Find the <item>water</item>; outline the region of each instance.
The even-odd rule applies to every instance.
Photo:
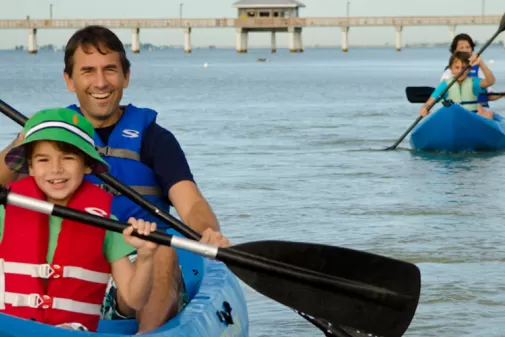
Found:
[[[398,53],[391,49],[353,49],[346,54],[333,50],[307,50],[302,54],[290,54],[283,50],[273,56],[266,50],[251,50],[247,55],[238,55],[232,50],[195,49],[192,55],[185,55],[179,50],[145,52],[129,56],[133,64],[131,82],[123,101],[159,110],[159,122],[174,133],[182,145],[199,186],[217,214],[224,232],[235,243],[257,240],[278,239],[330,244],[373,252],[416,263],[422,271],[422,297],[414,320],[405,337],[503,336],[505,332],[505,272],[503,243],[505,158],[504,154],[426,155],[411,152],[406,139],[395,152],[378,151],[393,143],[416,118],[420,106],[411,104],[405,98],[405,86],[436,85],[449,56],[447,49],[408,49]],[[43,108],[74,103],[74,96],[67,92],[62,77],[63,53],[40,53],[34,57],[24,52],[0,52],[0,97],[27,115]],[[290,310],[245,287],[250,315],[250,336],[320,336],[320,332]],[[498,80],[496,90],[505,90],[505,53],[502,47],[491,47],[484,54],[484,60],[497,60],[491,68]],[[1,116],[0,146],[5,146],[19,130],[19,126]],[[505,99],[494,103],[493,107],[505,113]],[[260,57],[268,57],[268,63],[255,62]]]

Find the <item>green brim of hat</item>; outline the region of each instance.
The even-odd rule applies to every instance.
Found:
[[[92,159],[93,164],[91,168],[93,172],[98,174],[110,171],[109,170],[109,166],[100,156],[93,145],[92,145],[76,134],[62,128],[47,128],[34,133],[28,137],[18,145],[10,149],[5,158],[5,163],[10,170],[21,173],[28,173],[28,168],[25,150],[25,145],[37,141],[52,141],[63,142],[74,146],[81,150],[86,155]]]

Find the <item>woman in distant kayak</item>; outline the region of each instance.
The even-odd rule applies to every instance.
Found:
[[[451,55],[457,51],[464,52],[472,54],[474,53],[475,44],[471,37],[467,34],[462,33],[457,35],[453,40],[451,44],[450,49]],[[469,77],[477,77],[482,79],[486,78],[485,77],[484,73],[478,64],[476,64],[470,68]],[[498,99],[503,96],[497,95],[491,96],[480,96],[478,99],[484,108],[489,108],[488,101],[493,101]],[[453,75],[449,66],[447,66],[440,80],[442,82],[445,80],[450,79]],[[486,92],[493,92],[492,87],[488,87]]]
[[[448,86],[452,79],[456,76],[469,64],[473,65],[478,65],[484,75],[483,79],[469,76],[470,69],[466,70],[449,89],[442,97],[447,100],[451,100],[455,103],[460,105],[469,110],[477,113],[483,117],[493,120],[493,112],[488,110],[484,109],[478,99],[479,95],[484,92],[489,87],[495,83],[495,79],[493,74],[479,56],[464,52],[457,51],[451,57],[449,61],[449,66],[453,77],[446,79],[440,83],[426,103],[422,107],[420,111],[420,116],[425,116],[429,114],[427,107],[433,103],[436,99]]]

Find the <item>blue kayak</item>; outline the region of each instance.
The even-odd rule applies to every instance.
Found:
[[[487,119],[467,110],[455,103],[448,107],[442,107],[429,115],[414,129],[411,135],[410,142],[413,149],[425,151],[455,152],[472,151],[495,151],[505,149],[505,122],[504,118],[495,113],[493,120]]]
[[[190,302],[179,314],[157,330],[142,335],[142,336],[167,337],[199,336],[206,337],[232,336],[241,337],[248,336],[248,328],[249,324],[246,304],[242,290],[238,280],[223,263],[203,258],[190,252],[177,249],[179,260],[190,298]],[[96,333],[69,330],[55,327],[3,314],[0,314],[0,337],[27,337],[40,336],[63,337],[77,337],[90,336],[101,337],[134,336],[137,330],[136,320],[102,320]]]

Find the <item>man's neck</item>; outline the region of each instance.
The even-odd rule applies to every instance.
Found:
[[[121,118],[123,113],[123,109],[120,108],[122,107],[118,107],[117,110],[106,119],[100,119],[94,118],[87,113],[81,109],[81,111],[86,118],[88,119],[95,129],[101,128],[105,128],[116,124],[120,119]]]

